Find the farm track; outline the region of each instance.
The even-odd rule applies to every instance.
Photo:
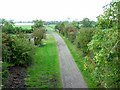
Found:
[[[57,33],[53,32],[52,34],[53,34],[56,40],[57,45],[58,49],[59,57],[61,75],[62,83],[63,88],[87,88],[87,86],[83,78],[81,73],[78,68],[75,62],[74,61],[74,60],[67,46],[64,41]]]

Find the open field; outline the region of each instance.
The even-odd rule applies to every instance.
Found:
[[[32,24],[26,24],[22,23],[24,24],[17,24],[14,26],[18,27],[22,27],[24,29],[31,29]],[[50,31],[53,31],[56,24],[52,24],[48,25],[45,25],[45,28]]]
[[[15,25],[18,27],[22,27],[24,29],[31,29],[31,25]]]
[[[15,23],[15,26],[18,27],[22,27],[24,29],[31,29],[31,26],[34,24],[32,23]]]
[[[44,41],[44,43],[46,43],[44,46],[40,47],[38,47],[34,58],[35,58],[35,59],[32,66],[28,68],[27,72],[28,72],[27,78],[26,79],[26,83],[28,87],[46,88],[60,88],[61,86],[60,72],[59,67],[58,53],[55,40],[53,36],[51,35],[47,35],[47,40]]]

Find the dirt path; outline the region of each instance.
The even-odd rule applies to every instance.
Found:
[[[67,46],[64,41],[57,33],[53,33],[54,36],[56,40],[59,54],[60,65],[61,73],[62,82],[63,88],[87,88],[86,84],[81,74],[81,73],[78,68],[75,62],[74,61],[74,60]]]

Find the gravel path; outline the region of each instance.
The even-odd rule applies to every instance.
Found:
[[[78,68],[75,62],[74,61],[74,60],[67,46],[64,41],[57,33],[53,33],[54,36],[56,40],[59,54],[59,59],[61,72],[61,76],[63,88],[87,88],[86,84],[83,78],[81,73]]]

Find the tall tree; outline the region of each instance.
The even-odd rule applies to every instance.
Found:
[[[43,28],[44,26],[44,22],[41,20],[34,20],[33,23],[34,21],[34,26],[33,24],[32,28]]]
[[[96,23],[95,21],[91,21],[89,18],[85,18],[81,21],[80,22],[81,25],[82,23],[81,27],[93,27],[97,24]]]

